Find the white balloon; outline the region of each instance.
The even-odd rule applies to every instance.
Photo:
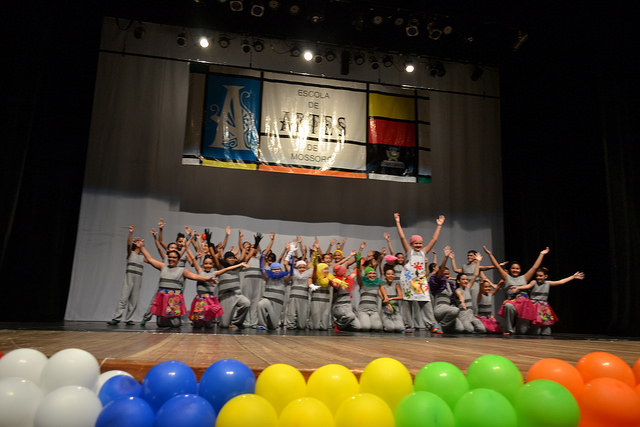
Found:
[[[41,373],[47,362],[47,357],[39,351],[34,349],[24,348],[10,351],[0,358],[0,379],[12,377],[17,377],[29,380],[39,385]]]
[[[0,427],[29,427],[33,425],[36,410],[42,399],[42,393],[38,386],[33,382],[26,379],[14,377],[0,379]]]
[[[119,370],[110,370],[112,371],[107,371],[99,375],[96,386],[96,394],[99,394],[100,391],[105,382],[111,378],[118,375],[125,375],[130,377],[133,378],[133,376],[129,373],[125,371]]]
[[[102,408],[101,402],[92,390],[84,387],[76,386],[63,386],[47,394],[42,400],[35,413],[34,427],[85,427],[94,426]]]
[[[40,380],[40,387],[45,395],[60,387],[71,385],[85,387],[94,391],[100,373],[98,363],[95,357],[86,351],[79,349],[72,348],[59,351],[51,356],[43,369]]]

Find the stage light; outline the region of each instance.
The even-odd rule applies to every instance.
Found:
[[[186,44],[186,35],[183,31],[182,33],[179,33],[176,38],[176,43],[180,46],[185,46]]]
[[[325,5],[324,0],[311,0],[307,3],[309,3],[309,14],[308,16],[312,23],[319,23],[323,21],[325,17]]]
[[[199,44],[202,48],[206,48],[209,47],[209,42],[208,38],[203,36],[199,40]]]
[[[334,61],[336,59],[336,55],[334,51],[332,50],[327,50],[324,56],[327,61],[330,62]]]
[[[413,73],[415,69],[415,67],[412,62],[407,62],[406,64],[405,62],[404,70],[408,73]]]
[[[427,64],[427,68],[431,77],[443,77],[446,73],[446,71],[442,62],[434,60],[435,61],[431,61]]]
[[[253,49],[257,52],[262,52],[264,49],[264,43],[260,40],[255,40],[253,43]]]
[[[521,47],[524,42],[528,39],[528,34],[521,32],[523,31],[518,31],[518,35],[515,43],[513,44],[512,49],[514,51],[518,51]]]
[[[402,17],[399,16],[395,18],[393,22],[395,26],[400,27],[405,24],[405,19]]]
[[[410,19],[405,29],[406,35],[410,37],[414,37],[419,35],[419,30],[418,26],[419,22],[417,19]]]
[[[299,4],[298,4],[295,3],[290,5],[288,11],[290,15],[295,16],[299,15],[301,10],[301,8]]]
[[[222,48],[228,48],[230,44],[230,40],[229,38],[225,36],[221,36],[218,41],[219,46]]]
[[[379,67],[379,63],[376,57],[375,56],[371,56],[369,59],[370,65],[373,70],[377,70]]]
[[[356,54],[353,59],[355,64],[358,65],[363,65],[365,61],[365,59],[364,55],[360,54]]]
[[[272,10],[276,10],[280,8],[280,4],[281,5],[279,0],[270,0],[268,3],[268,7]]]
[[[249,53],[251,50],[251,46],[247,40],[243,40],[241,43],[241,48],[242,52],[247,53]]]
[[[387,55],[385,55],[382,59],[383,65],[387,68],[392,66],[393,64],[393,59],[391,56]]]
[[[134,36],[136,39],[140,39],[144,36],[145,30],[146,29],[142,26],[137,26],[134,30]]]
[[[426,28],[428,32],[430,39],[435,40],[439,40],[442,35],[450,35],[453,31],[453,27],[450,25],[446,25],[442,22],[448,18],[439,16],[433,16],[429,21]]]
[[[250,13],[253,16],[258,17],[262,17],[264,14],[265,9],[262,0],[252,0],[251,4]]]
[[[377,26],[382,24],[384,22],[384,18],[380,15],[374,15],[371,20],[372,23]]]
[[[297,46],[293,46],[290,50],[290,55],[293,57],[299,57],[301,53],[300,48]]]
[[[229,4],[230,10],[234,12],[242,12],[244,9],[244,0],[231,0]]]
[[[470,78],[473,82],[478,81],[481,77],[483,75],[484,71],[483,69],[477,66],[475,66]]]
[[[315,63],[321,63],[323,61],[323,57],[320,55],[315,55],[313,59]]]
[[[307,61],[311,61],[312,60],[314,56],[312,52],[309,50],[305,50],[303,54],[303,58]]]

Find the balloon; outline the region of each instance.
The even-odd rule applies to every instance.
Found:
[[[104,406],[98,417],[95,427],[152,427],[154,422],[154,412],[150,405],[143,399],[139,397],[130,397],[115,400]]]
[[[379,396],[369,393],[363,393],[346,399],[339,407],[335,416],[335,427],[388,427],[394,425],[394,420],[393,413],[386,402]]]
[[[34,427],[85,427],[94,425],[102,409],[100,401],[93,391],[85,387],[71,385],[59,387],[45,396],[36,411],[34,422]]]
[[[530,381],[522,386],[515,396],[514,405],[518,419],[518,427],[535,427],[539,426],[552,427],[573,427],[578,426],[580,419],[580,410],[573,394],[563,386],[556,382],[544,379]]]
[[[256,394],[245,394],[234,397],[223,406],[217,417],[216,427],[276,427],[278,424],[278,416],[274,408],[268,400]]]
[[[398,403],[394,412],[395,423],[395,427],[454,427],[455,423],[452,410],[444,399],[433,393],[425,391],[417,391],[406,396]]]
[[[517,419],[515,411],[508,399],[502,394],[494,390],[485,388],[475,388],[466,393],[459,399],[453,412],[455,421],[457,426],[474,427],[515,427],[517,424]],[[535,401],[530,403],[535,406]]]
[[[329,364],[316,369],[309,377],[307,383],[307,395],[318,399],[324,403],[334,415],[342,401],[359,393],[359,385],[355,374],[345,367],[337,364]]]
[[[636,383],[634,373],[632,369],[626,362],[616,355],[604,352],[593,352],[584,356],[577,362],[576,367],[584,379],[585,383],[590,381],[595,378],[604,377],[615,378],[627,384],[631,387],[634,387]]]
[[[304,397],[290,402],[282,411],[279,418],[279,427],[298,427],[302,426],[309,427],[331,427],[335,426],[332,412],[329,409],[322,401],[312,397]]]
[[[167,361],[156,365],[148,371],[142,382],[142,390],[140,397],[147,401],[156,413],[164,403],[174,396],[182,394],[193,394],[197,393],[197,382],[195,374],[190,367],[183,363],[178,361]]]
[[[610,426],[623,427],[640,426],[640,397],[629,385],[615,378],[601,377],[592,380],[586,383],[578,398],[578,403],[583,417],[587,424],[595,426],[609,427]]]
[[[120,398],[139,397],[141,393],[142,389],[141,385],[132,377],[124,375],[119,375],[111,378],[102,386],[98,394],[98,396],[103,406],[105,406],[112,401]]]
[[[96,393],[99,393],[102,387],[106,381],[115,376],[120,375],[125,375],[130,377],[133,378],[133,376],[127,372],[126,371],[118,370],[110,370],[112,371],[107,371],[99,375],[96,385]]]
[[[64,386],[79,386],[87,388],[94,391],[100,373],[98,362],[94,356],[84,350],[73,348],[69,348],[60,351],[52,355],[47,362],[42,371],[40,381],[40,387],[45,394]]]
[[[4,355],[0,360],[0,378],[17,377],[29,380],[39,386],[41,373],[47,362],[47,358],[44,354],[37,350],[25,348],[13,350]]]
[[[552,358],[548,358],[539,360],[530,367],[525,380],[529,382],[540,379],[550,380],[560,384],[572,393],[576,398],[581,391],[584,385],[584,381],[578,370],[574,366],[563,360]]]
[[[466,377],[459,368],[452,364],[447,362],[433,362],[424,366],[417,374],[414,381],[414,390],[430,392],[435,394],[442,398],[449,406],[452,410],[460,397],[469,390],[469,384]]]
[[[223,405],[233,397],[243,394],[254,393],[256,381],[254,373],[244,363],[231,359],[224,359],[216,362],[210,366],[202,375],[199,386],[198,394],[209,401],[216,413],[220,411]]]
[[[413,381],[411,375],[405,366],[397,360],[390,358],[378,358],[369,363],[363,371],[360,377],[360,393],[372,393],[384,399],[393,411],[397,403],[405,396],[413,391]]]
[[[636,383],[640,385],[640,356],[635,362],[633,366],[633,370],[635,375],[636,381]]]
[[[286,405],[292,401],[306,395],[306,384],[303,375],[295,368],[286,364],[274,364],[263,370],[259,375],[256,381],[255,390],[255,394],[262,396],[272,404],[278,415]]]
[[[32,426],[34,419],[36,410],[42,399],[42,393],[37,385],[33,382],[26,379],[14,377],[0,379],[0,427],[13,427]]]
[[[154,427],[173,427],[178,426],[201,427],[209,427],[215,425],[216,417],[216,413],[210,403],[205,399],[194,394],[184,394],[175,396],[164,403],[155,416],[155,420]]]
[[[523,378],[521,372],[511,361],[504,357],[496,355],[486,355],[476,358],[470,365],[467,371],[467,379],[471,390],[478,388],[488,388],[499,392],[512,401],[516,393],[523,384]]]

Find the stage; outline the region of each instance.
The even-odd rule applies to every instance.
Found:
[[[58,323],[0,323],[0,350],[5,353],[17,348],[34,348],[49,356],[65,348],[80,348],[93,354],[100,362],[102,371],[117,369],[125,370],[140,381],[152,366],[166,360],[179,360],[191,366],[199,378],[206,368],[217,360],[231,358],[243,362],[257,374],[269,365],[283,363],[297,367],[306,377],[317,368],[330,363],[346,366],[358,375],[370,361],[380,357],[390,357],[402,362],[414,376],[425,364],[436,361],[446,361],[458,366],[464,373],[472,361],[481,355],[490,354],[502,355],[512,360],[525,376],[530,366],[542,358],[557,358],[575,364],[582,356],[595,351],[604,351],[617,355],[632,366],[640,355],[640,339],[599,336],[560,334],[548,337],[485,335],[445,335],[433,336],[425,331],[395,334],[383,333],[320,331],[261,331],[253,329],[209,330],[193,330],[190,325],[183,325],[179,330],[160,330],[152,322],[143,327],[138,324],[109,326],[104,322],[62,322]]]

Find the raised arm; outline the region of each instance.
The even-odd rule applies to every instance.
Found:
[[[129,231],[127,241],[127,260],[131,254],[132,250],[131,248],[132,246],[132,237],[134,230],[134,225],[130,225],[128,228]]]
[[[408,254],[410,250],[410,246],[409,243],[406,238],[401,225],[400,220],[400,214],[398,213],[394,213],[394,218],[398,234],[403,248],[406,254]]]
[[[442,227],[444,223],[445,219],[444,215],[440,215],[436,220],[437,225],[436,230],[435,230],[431,240],[429,242],[423,249],[426,255],[433,248],[439,237]]]
[[[164,219],[160,218],[158,222],[158,231],[159,229],[158,236],[158,242],[163,249],[166,254],[167,249],[167,245],[164,243],[163,238],[163,231],[165,224]]]
[[[335,238],[330,240],[329,245],[326,252],[324,253],[332,253],[332,249],[335,244],[336,244],[337,240]]]
[[[238,263],[225,268],[219,269],[221,270],[216,270],[215,275],[219,276],[229,271],[239,268],[246,268],[250,266],[247,263],[243,262],[242,263]]]
[[[546,247],[545,249],[541,251],[533,266],[527,271],[524,275],[526,282],[528,282],[534,277],[535,273],[541,265],[543,259],[545,255],[549,253],[549,247]]]
[[[577,272],[572,275],[566,278],[556,281],[549,281],[549,285],[551,286],[555,286],[562,285],[571,281],[575,279],[582,280],[583,280],[585,276],[583,272]]]
[[[161,259],[164,259],[166,253],[163,248],[160,244],[158,238],[158,233],[155,228],[151,228],[151,233],[153,237],[156,248]]]
[[[144,246],[144,240],[142,239],[137,241],[136,242],[136,246],[138,246],[141,250],[141,251],[144,256],[144,260],[155,268],[159,270],[161,270],[164,265],[164,263],[154,259],[147,250]]]
[[[186,269],[185,268],[183,274],[185,278],[196,281],[204,282],[217,283],[218,281],[216,277],[215,276],[209,277],[205,277],[201,275],[197,274],[194,273]]]
[[[490,250],[485,246],[482,247],[485,252],[490,258],[492,264],[497,271],[500,276],[502,280],[506,280],[508,276],[508,274],[500,265]]]
[[[389,253],[392,255],[396,254],[395,253],[392,246],[389,233],[387,232],[386,231],[383,235],[384,239],[387,241],[387,245],[389,250]]]
[[[476,266],[474,270],[474,272],[470,280],[470,288],[473,287],[473,286],[476,281],[476,280],[480,273],[481,269],[480,262],[481,262],[483,258],[481,254],[477,253],[474,255],[476,262]]]
[[[442,263],[439,267],[436,276],[439,280],[440,279],[444,273],[444,270],[446,267],[447,262],[451,253],[451,249],[448,245],[443,249],[444,255]]]
[[[463,272],[462,268],[458,268],[456,263],[455,260],[455,256],[454,252],[451,252],[450,256],[452,264],[452,268],[454,272],[459,274]],[[436,262],[435,260],[434,262]]]

